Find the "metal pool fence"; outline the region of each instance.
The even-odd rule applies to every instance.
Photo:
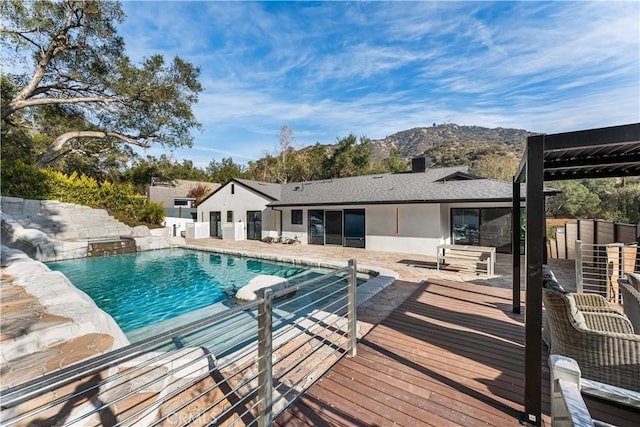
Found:
[[[356,263],[351,259],[346,267],[282,290],[267,289],[259,293],[257,300],[232,307],[224,311],[89,360],[59,370],[2,392],[2,425],[124,425],[128,426],[225,425],[250,425],[267,426],[327,370],[344,355],[356,356]]]
[[[605,297],[608,301],[619,303],[620,298],[617,280],[627,272],[638,271],[640,259],[637,245],[616,243],[606,244],[587,244],[577,240],[576,245],[576,280],[577,292],[597,293]]]

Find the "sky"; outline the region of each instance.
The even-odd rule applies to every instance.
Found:
[[[146,153],[157,156],[165,152],[177,161],[188,160],[203,168],[213,159],[231,158],[241,164],[276,152],[281,124],[285,124],[295,132],[297,146],[332,144],[350,134],[377,140],[406,129],[444,123],[525,129],[532,132],[552,133],[640,122],[640,1],[518,2],[404,2],[299,2],[123,1],[123,7],[128,19],[117,30],[126,43],[126,52],[135,62],[158,52],[168,58],[178,56],[201,69],[200,80],[204,88],[193,110],[203,129],[193,131],[194,147],[169,151],[156,147]]]

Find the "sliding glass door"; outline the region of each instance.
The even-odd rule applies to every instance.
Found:
[[[454,244],[484,246],[496,247],[498,253],[511,253],[511,208],[457,208],[451,210],[452,241]]]
[[[347,209],[343,210],[308,210],[308,243],[321,245],[325,244],[359,248],[365,248],[365,209]]]
[[[325,244],[332,245],[343,245],[343,231],[342,220],[343,215],[342,211],[325,211]]]
[[[350,209],[344,211],[344,215],[345,233],[344,232],[345,239],[344,246],[360,248],[365,248],[365,209]]]
[[[308,243],[311,244],[324,245],[324,210],[308,210]]]
[[[261,240],[262,236],[262,211],[247,211],[247,240]]]

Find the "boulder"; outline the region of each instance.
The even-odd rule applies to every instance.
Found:
[[[243,302],[252,301],[258,299],[258,291],[263,289],[270,288],[274,291],[278,291],[290,287],[291,285],[287,279],[281,277],[270,275],[258,275],[249,281],[248,284],[239,289],[235,296],[236,300]]]
[[[47,261],[56,259],[56,254],[61,243],[55,239],[49,238],[46,234],[39,230],[33,229],[26,229],[11,217],[3,212],[1,212],[1,238],[4,245],[22,251],[32,258],[38,260]]]
[[[152,234],[148,227],[143,225],[139,225],[132,228],[131,235],[135,237],[150,237],[153,235]]]

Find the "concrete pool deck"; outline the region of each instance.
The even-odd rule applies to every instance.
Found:
[[[379,271],[391,271],[397,273],[395,281],[358,307],[358,320],[373,325],[377,324],[419,287],[421,282],[430,278],[435,278],[474,283],[481,286],[488,286],[512,289],[512,256],[508,254],[497,254],[497,259],[494,276],[436,269],[436,254],[396,253],[334,246],[270,243],[250,240],[236,241],[226,241],[214,238],[204,239],[186,239],[187,246],[213,249],[248,256],[266,256],[276,259],[300,259],[312,262],[331,262],[345,265],[349,259],[355,259],[360,266]],[[571,260],[550,259],[549,264],[559,281],[569,290],[575,289],[575,262]],[[524,292],[525,264],[522,256],[521,269],[521,288]]]
[[[205,239],[186,239],[187,246],[250,256],[269,257],[275,259],[295,259],[312,263],[345,265],[349,259],[355,259],[360,267],[395,273],[389,284],[358,306],[359,338],[365,335],[386,317],[420,286],[421,281],[431,278],[437,278],[475,283],[480,286],[511,288],[511,256],[499,254],[495,275],[491,277],[462,272],[435,270],[435,255],[393,253],[350,248],[296,244],[288,245],[277,243],[268,244],[260,241],[240,241],[232,242],[209,238]],[[108,335],[87,334],[72,340],[61,342],[42,351],[33,353],[14,361],[3,360],[0,378],[3,389],[43,375],[82,360],[109,351],[114,343]],[[47,313],[36,296],[24,292],[20,285],[12,283],[12,279],[3,269],[2,292],[2,344],[6,344],[28,331],[13,326],[23,323],[23,319],[31,319],[31,331],[65,328],[68,323],[67,319]],[[575,285],[575,275],[573,271],[573,261],[559,260],[550,260],[551,267],[560,281],[570,287]]]

